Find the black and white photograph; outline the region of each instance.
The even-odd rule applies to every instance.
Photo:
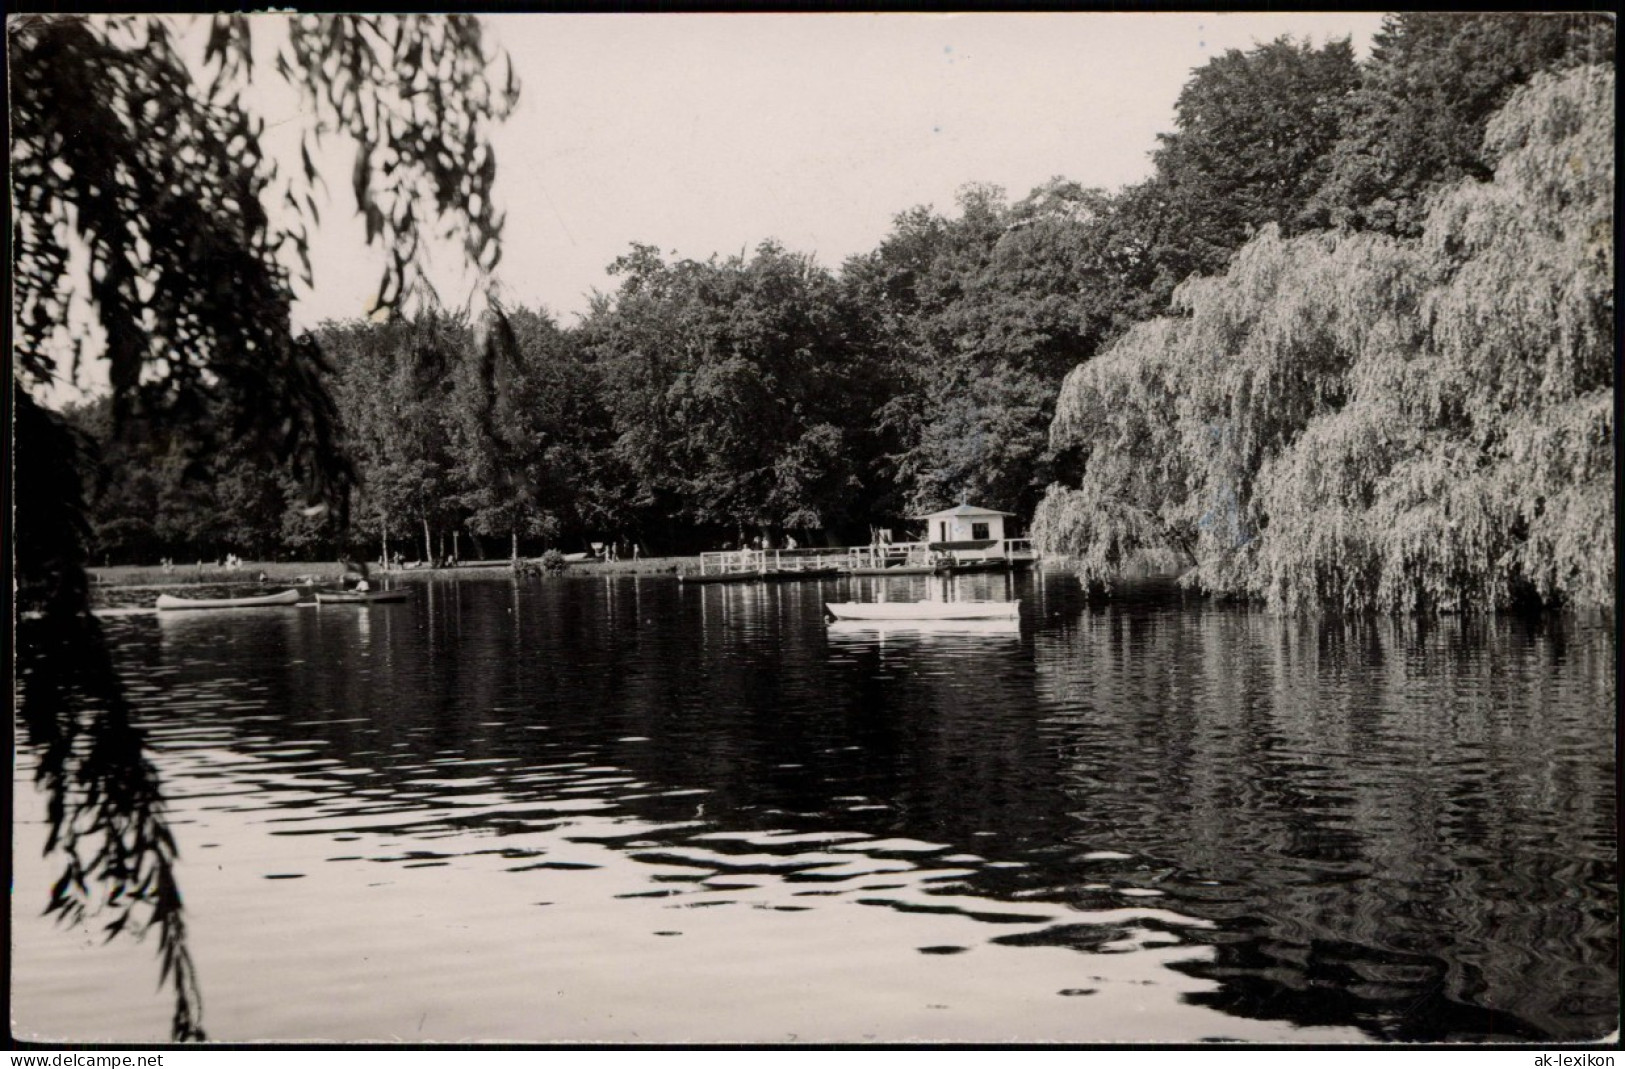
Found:
[[[54,8],[7,14],[11,218],[13,686],[8,1002],[11,1048],[25,1051],[568,1048],[1554,1051],[1610,1065],[1620,1043],[1615,250],[1615,17],[1597,12],[1299,12],[73,13]]]

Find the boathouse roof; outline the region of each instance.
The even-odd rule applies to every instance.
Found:
[[[966,504],[960,504],[952,508],[925,515],[913,517],[919,520],[928,520],[976,516],[1009,516],[1015,514]]]

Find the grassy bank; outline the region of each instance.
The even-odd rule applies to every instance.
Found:
[[[93,583],[98,587],[157,588],[255,583],[262,574],[267,583],[293,584],[310,579],[319,584],[338,583],[345,571],[339,562],[268,562],[246,561],[235,570],[213,565],[177,565],[170,569],[155,565],[94,567],[89,569]],[[675,575],[679,570],[698,569],[697,558],[671,557],[626,561],[590,561],[567,564],[563,576],[602,575]],[[373,566],[372,574],[395,580],[409,580],[420,577],[448,578],[511,577],[508,561],[479,566],[392,569],[386,572]]]

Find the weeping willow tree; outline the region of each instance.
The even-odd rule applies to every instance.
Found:
[[[1611,68],[1585,68],[1539,78],[1517,93],[1487,127],[1485,153],[1496,164],[1493,181],[1459,183],[1435,195],[1420,239],[1319,232],[1288,241],[1269,228],[1243,249],[1224,276],[1186,281],[1176,296],[1177,316],[1143,325],[1067,378],[1052,426],[1052,446],[1080,458],[1077,484],[1052,486],[1035,519],[1035,536],[1046,551],[1073,557],[1085,580],[1109,580],[1131,552],[1154,550],[1188,556],[1191,582],[1212,593],[1262,598],[1276,608],[1402,611],[1481,611],[1526,604],[1608,606],[1613,599],[1613,74]]]
[[[47,911],[72,923],[100,916],[108,933],[157,931],[164,979],[176,993],[172,1035],[181,1040],[203,1038],[200,986],[187,945],[172,837],[158,780],[88,600],[82,478],[95,461],[45,400],[56,382],[94,360],[105,370],[115,425],[184,428],[200,452],[227,440],[301,475],[308,501],[334,504],[342,522],[353,478],[319,346],[291,326],[294,270],[311,283],[308,230],[319,223],[313,189],[321,182],[306,141],[297,168],[280,168],[263,147],[266,122],[251,105],[256,33],[281,31],[273,70],[301,95],[310,139],[334,134],[357,145],[351,182],[370,242],[386,254],[377,303],[387,311],[422,279],[423,237],[442,231],[461,235],[471,264],[488,272],[497,262],[502,219],[491,204],[495,167],[487,132],[516,103],[516,83],[493,84],[481,23],[470,16],[256,16],[220,14],[189,25],[204,32],[201,63],[186,60],[188,23],[160,16],[18,16],[7,19],[13,238],[8,310],[12,331],[17,676],[24,735],[38,759],[36,778],[48,795],[48,849],[64,863]]]

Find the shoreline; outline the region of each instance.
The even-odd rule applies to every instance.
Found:
[[[307,579],[317,584],[340,583],[345,572],[342,564],[336,561],[275,562],[245,561],[237,567],[178,565],[166,571],[162,565],[91,566],[86,569],[93,589],[126,589],[159,590],[223,584],[257,584],[262,573],[267,584],[304,583]],[[615,561],[585,561],[569,563],[561,573],[542,573],[542,578],[604,575],[627,576],[675,575],[682,570],[698,570],[698,557],[665,557]],[[512,562],[504,560],[434,568],[384,568],[369,564],[369,576],[392,581],[419,578],[513,578]],[[535,567],[540,565],[536,558],[522,558],[520,563]]]

